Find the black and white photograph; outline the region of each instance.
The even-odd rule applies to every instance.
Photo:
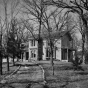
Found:
[[[87,25],[88,19],[88,0],[0,0],[0,88],[88,88],[88,29]]]

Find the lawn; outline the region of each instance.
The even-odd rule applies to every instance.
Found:
[[[3,66],[2,70],[3,68],[3,75],[0,75],[0,81],[5,77],[10,74],[16,69],[17,69],[17,66],[13,66],[13,64],[11,62],[9,65],[10,71],[7,71],[7,63],[5,63],[7,62],[3,63],[2,68]]]
[[[54,77],[52,74],[52,69],[50,64],[48,63],[40,63],[44,68],[45,71],[46,83],[47,81],[46,85],[50,88],[88,88],[88,66],[86,65],[81,66],[83,67],[84,71],[79,70],[81,71],[74,71],[72,66],[71,63],[65,63],[55,62],[54,67]]]
[[[85,71],[76,71],[76,70],[74,71],[71,63],[63,62],[63,63],[59,61],[55,61],[54,64],[54,75],[52,75],[52,69],[50,63],[50,61],[38,61],[40,62],[36,62],[38,63],[43,66],[43,67],[45,71],[45,79],[47,83],[46,84],[47,87],[42,87],[42,85],[37,83],[38,84],[34,83],[31,87],[32,88],[88,88],[88,65],[82,65],[82,66],[84,70]],[[13,83],[11,80],[10,85],[14,86],[14,88],[25,88],[24,86],[28,84],[31,81],[36,81],[36,82],[42,78],[39,78],[43,76],[41,76],[42,74],[40,68],[37,66],[32,66],[30,67],[29,65],[29,68],[24,69],[23,66],[13,78],[15,77],[16,78],[17,76],[17,80],[13,79]],[[6,71],[6,67],[4,64],[3,67],[4,74],[6,73],[6,75],[12,72],[12,71],[16,69],[17,67],[10,65],[10,71],[9,73]],[[6,76],[4,75],[2,76],[0,77]],[[20,82],[17,81],[21,80],[20,81]],[[22,84],[21,82],[22,80]],[[28,86],[27,88],[29,88]]]
[[[10,75],[9,78],[6,78],[5,81],[5,83],[2,83],[4,80],[2,80],[3,76],[4,76],[9,77],[7,76],[5,75],[9,74],[8,75],[15,70],[17,70],[15,69],[19,66],[18,65],[16,66],[12,66],[11,64],[10,68],[10,72],[5,72],[6,68],[6,65],[2,66],[5,68],[3,68],[4,72],[5,73],[7,74],[3,74],[1,77],[1,81],[0,88],[26,88],[26,87],[27,85],[28,87],[27,88],[31,88],[29,87],[29,83],[30,84],[34,84],[30,86],[34,86],[32,87],[36,86],[37,87],[38,86],[38,88],[39,88],[39,85],[40,86],[44,86],[39,83],[42,82],[43,82],[42,73],[41,68],[38,66],[34,66],[36,65],[32,66],[31,64],[29,67],[27,63],[25,63],[23,64],[22,65],[16,73],[17,74],[13,74],[11,77]],[[27,66],[24,66],[24,64],[27,64]]]

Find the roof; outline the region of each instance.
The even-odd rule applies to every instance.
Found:
[[[62,32],[56,31],[58,32],[53,32],[49,34],[49,33],[42,34],[39,36],[43,39],[48,39],[49,37],[53,39],[58,39],[64,36],[64,35],[68,35],[70,39],[72,39],[71,34],[67,31],[60,31]],[[38,36],[40,35],[36,34],[34,35],[29,38],[29,40],[32,39],[38,39]]]

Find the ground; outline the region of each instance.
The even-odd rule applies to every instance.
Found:
[[[85,71],[74,71],[71,63],[56,61],[54,61],[54,77],[52,74],[52,69],[49,61],[41,61],[39,62],[35,62],[37,63],[42,66],[43,66],[43,67],[45,71],[45,76],[46,84],[45,84],[47,87],[47,88],[87,88],[88,86],[88,65],[82,65],[82,66],[84,70]],[[1,83],[0,85],[1,87],[0,88],[42,88],[46,88],[46,87],[44,87],[44,80],[42,75],[43,75],[40,67],[38,66],[26,66],[28,67],[22,66],[17,72],[17,73],[12,75],[12,76],[5,80],[7,80],[7,83],[3,85]],[[18,67],[19,66],[15,66],[13,67],[10,68],[14,68],[9,70],[13,70],[12,71]],[[28,86],[32,85],[31,86],[31,87]],[[2,75],[1,77],[3,77]],[[2,81],[2,78],[1,79]]]
[[[43,68],[44,66],[46,78],[47,84],[49,87],[50,88],[87,88],[88,86],[88,69],[87,65],[83,65],[83,67],[84,71],[74,71],[71,63],[64,63],[56,62],[54,65],[54,76],[52,76],[52,72],[51,65],[46,63],[47,64],[43,63],[45,64],[42,63]]]

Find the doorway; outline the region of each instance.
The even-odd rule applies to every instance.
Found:
[[[26,52],[26,60],[28,60],[29,56],[29,52]]]

